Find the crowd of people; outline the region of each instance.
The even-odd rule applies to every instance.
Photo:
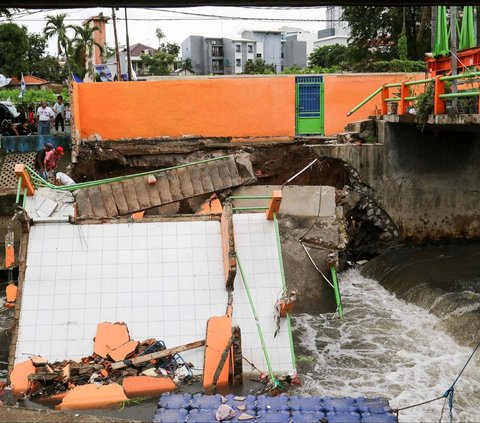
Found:
[[[71,116],[69,105],[64,103],[62,96],[58,96],[57,100],[52,107],[47,102],[43,101],[35,112],[34,106],[29,106],[26,111],[23,105],[19,105],[17,109],[19,116],[13,120],[5,119],[1,124],[1,129],[4,134],[14,136],[38,134],[39,135],[46,135],[50,134],[50,130],[54,126],[57,134],[61,133],[65,133],[65,124],[70,122]]]

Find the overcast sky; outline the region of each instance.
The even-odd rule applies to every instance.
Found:
[[[160,27],[166,35],[165,41],[181,44],[189,35],[199,35],[232,38],[238,38],[240,30],[247,29],[278,29],[283,26],[301,28],[307,31],[315,32],[326,27],[325,16],[325,8],[318,7],[310,8],[261,8],[253,7],[249,8],[231,7],[193,7],[189,8],[163,9],[144,8],[128,9],[130,41],[131,45],[138,42],[154,47],[158,47],[158,41],[155,35],[156,28]],[[86,18],[97,15],[101,12],[106,16],[111,16],[111,8],[91,8],[89,9],[76,9],[37,11],[20,11],[14,15],[13,22],[26,26],[30,32],[41,32],[44,28],[46,16],[61,13],[68,13],[68,23],[79,25]],[[120,8],[117,12],[117,17],[121,19],[117,24],[118,35],[120,44],[125,44],[125,32],[124,9]],[[266,19],[263,21],[259,20],[221,19],[209,17],[183,14],[185,13],[237,17]],[[110,20],[107,26],[107,42],[110,46],[114,45],[113,25]],[[56,55],[55,41],[51,40],[49,44],[49,53]],[[276,21],[267,21],[274,18]]]

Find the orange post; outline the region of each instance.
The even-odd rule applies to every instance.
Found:
[[[410,103],[404,99],[409,96],[409,91],[408,86],[405,85],[406,80],[401,82],[400,93],[400,100],[398,108],[398,114],[401,115],[407,114],[408,110],[408,103]]]
[[[15,167],[15,173],[17,177],[22,177],[22,189],[28,188],[27,189],[27,195],[29,196],[33,195],[35,190],[34,186],[26,169],[24,164],[16,164]]]
[[[440,75],[435,78],[434,93],[434,114],[445,114],[446,112],[446,108],[445,101],[440,98],[440,94],[441,95],[445,93],[445,85],[444,81],[441,80],[441,76]]]
[[[266,216],[267,220],[273,220],[274,213],[278,215],[282,199],[282,191],[280,190],[275,190],[277,191],[273,191],[272,199],[270,201],[269,207],[267,211],[266,212]]]
[[[388,104],[385,100],[389,97],[389,89],[384,84],[382,88],[381,95],[382,102],[381,107],[381,113],[382,115],[386,115],[388,112]]]

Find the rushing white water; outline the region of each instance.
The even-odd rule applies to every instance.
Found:
[[[458,344],[442,330],[439,319],[424,309],[398,299],[375,281],[361,276],[358,270],[349,270],[339,276],[344,307],[344,320],[330,319],[326,316],[296,315],[294,321],[297,344],[297,355],[301,355],[299,367],[303,367],[303,386],[299,389],[302,393],[324,396],[348,396],[387,397],[393,409],[441,396],[450,386],[471,353],[472,349]],[[480,350],[479,355],[472,360],[455,387],[454,412],[454,421],[465,422],[480,422]],[[399,422],[438,422],[441,414],[443,399],[427,405],[400,412]],[[446,406],[442,421],[449,421],[448,406]]]

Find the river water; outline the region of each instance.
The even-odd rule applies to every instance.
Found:
[[[387,397],[393,408],[402,407],[440,396],[447,390],[471,353],[473,348],[459,344],[444,331],[442,319],[423,308],[401,300],[381,286],[379,282],[362,276],[358,270],[350,270],[339,275],[344,307],[344,320],[332,319],[325,315],[316,316],[306,315],[295,316],[294,323],[297,353],[300,357],[299,367],[303,377],[302,393],[323,396],[344,396]],[[466,370],[456,386],[453,416],[455,421],[468,422],[480,422],[480,350]],[[399,422],[426,422],[439,421],[443,400],[428,405],[400,412]],[[442,421],[449,421],[447,406]]]

